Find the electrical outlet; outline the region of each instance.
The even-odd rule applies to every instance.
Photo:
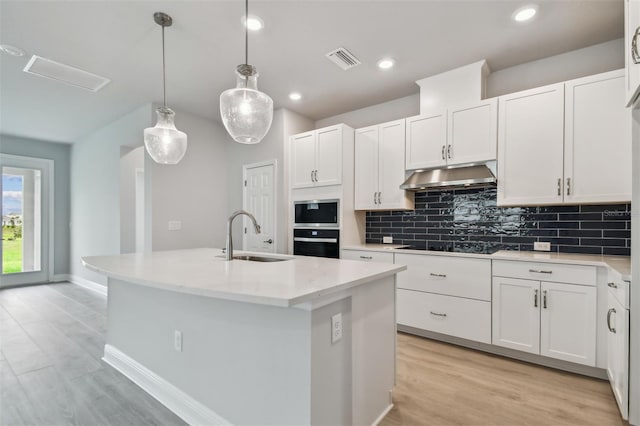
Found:
[[[551,242],[534,242],[534,250],[537,251],[549,251],[551,250],[550,243]]]
[[[393,237],[391,236],[383,236],[383,244],[392,244],[393,242]]]
[[[342,336],[342,314],[338,313],[331,317],[331,343],[335,343],[341,340]]]
[[[182,332],[175,329],[174,334],[174,349],[179,352],[182,352],[183,342]]]
[[[168,230],[170,231],[174,231],[181,230],[182,225],[181,221],[175,220],[173,220],[168,222]]]

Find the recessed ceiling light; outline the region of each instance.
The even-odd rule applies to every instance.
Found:
[[[297,101],[301,99],[302,97],[300,93],[296,92],[293,92],[289,94],[289,98],[294,101]]]
[[[247,25],[248,29],[252,31],[257,31],[261,30],[264,26],[264,24],[263,20],[259,17],[255,15],[249,15],[245,22],[245,17],[242,18],[242,23],[243,25]]]
[[[1,51],[12,56],[20,57],[25,55],[25,52],[21,49],[17,47],[10,45],[6,44],[2,44],[1,46],[0,44],[0,51]]]
[[[379,68],[384,70],[392,68],[395,64],[394,60],[390,58],[383,58],[376,63]]]
[[[534,18],[537,13],[538,7],[537,5],[528,5],[518,9],[513,13],[512,18],[517,22],[525,22],[529,21]]]

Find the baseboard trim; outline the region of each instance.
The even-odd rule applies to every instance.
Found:
[[[131,380],[190,425],[230,425],[232,424],[164,379],[148,369],[113,346],[106,344],[105,347],[103,360]]]
[[[68,275],[58,275],[54,276],[54,280],[57,277],[65,277],[65,279],[59,281],[68,281],[74,284],[93,291],[107,298],[108,292],[108,287],[90,280],[74,275],[66,274]]]
[[[372,426],[377,426],[386,416],[392,409],[395,406],[392,404],[390,404],[380,415],[372,424]]]

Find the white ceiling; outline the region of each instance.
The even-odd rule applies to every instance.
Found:
[[[250,0],[250,11],[265,20],[264,30],[250,34],[250,61],[260,72],[259,88],[273,98],[276,107],[286,107],[315,120],[418,92],[415,80],[486,58],[493,71],[617,38],[623,35],[623,0],[567,0],[539,1],[539,15],[531,24],[517,24],[510,19],[514,10],[529,0],[469,1],[447,0],[434,1]],[[166,30],[168,105],[177,110],[184,110],[219,121],[218,94],[235,85],[234,68],[243,61],[243,0],[209,1],[0,1],[0,42],[17,46],[28,53],[19,58],[1,55],[0,133],[69,143],[145,103],[162,100],[160,30],[151,17],[156,10],[172,14],[175,24]],[[32,53],[111,78],[112,82],[96,94],[21,72]],[[361,60],[363,64],[345,73],[325,58],[324,54],[343,45]],[[374,63],[383,56],[395,57],[398,65],[391,71],[379,71]],[[295,103],[287,98],[293,89],[302,93],[303,100]]]

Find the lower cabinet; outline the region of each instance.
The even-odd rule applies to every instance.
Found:
[[[491,302],[489,302],[403,289],[397,289],[397,320],[398,324],[489,344],[491,343]]]
[[[622,416],[625,420],[628,419],[629,398],[629,311],[621,302],[617,297],[616,292],[617,287],[609,289],[608,293],[607,330],[607,373],[611,386]]]
[[[493,318],[492,327],[493,333],[492,342],[496,345],[558,359],[595,367],[596,359],[596,287],[591,286],[501,277],[494,277],[492,285],[493,289]]]

